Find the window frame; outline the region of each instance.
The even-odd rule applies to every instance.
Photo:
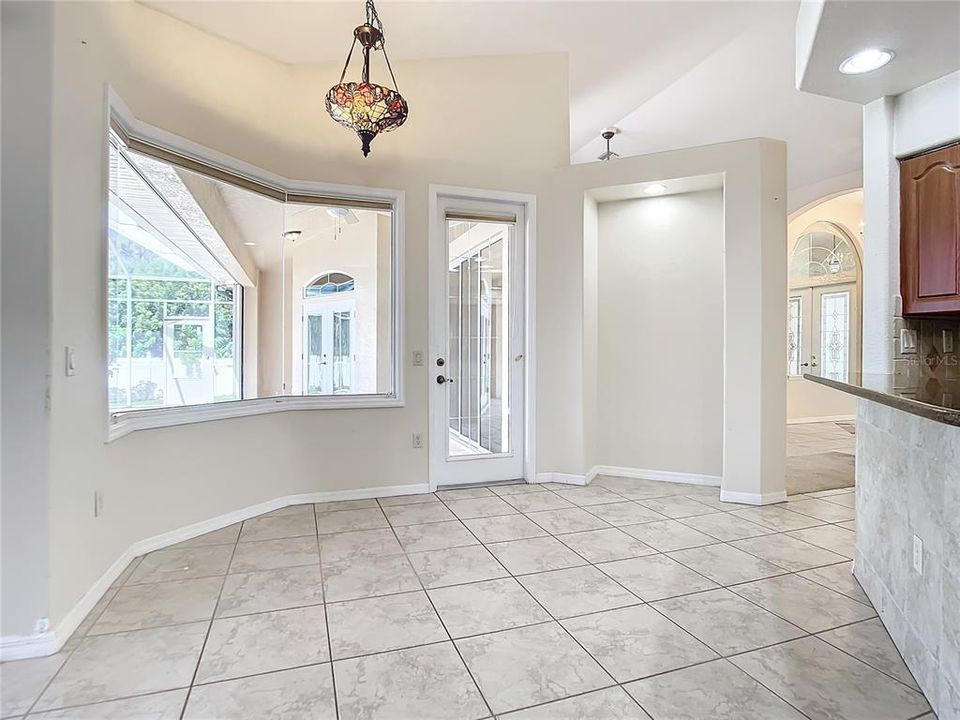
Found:
[[[138,120],[111,88],[108,92],[107,121],[126,145],[130,140],[156,148],[159,152],[207,167],[220,174],[219,179],[226,175],[248,190],[259,187],[289,196],[299,202],[312,199],[321,204],[331,199],[361,205],[365,202],[389,203],[391,212],[391,340],[393,387],[390,393],[317,396],[291,395],[243,399],[195,405],[111,411],[105,372],[102,379],[101,403],[105,411],[105,435],[107,443],[135,431],[288,411],[396,408],[405,406],[403,362],[404,354],[404,260],[405,192],[400,190],[287,179],[218,152]],[[101,200],[103,204],[101,236],[103,240],[101,334],[104,339],[102,366],[107,366],[107,341],[109,329],[109,304],[107,294],[109,250],[109,132],[102,133],[103,170]],[[243,356],[242,325],[239,339]]]

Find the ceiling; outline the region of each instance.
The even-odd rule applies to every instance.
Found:
[[[865,104],[886,95],[897,95],[960,69],[960,2],[917,0],[913,2],[893,2],[870,0],[858,2],[828,2],[817,0],[805,5],[797,29],[797,84],[805,91]],[[866,47],[893,50],[897,56],[887,66],[872,72],[854,76],[841,74],[838,69],[841,62]]]
[[[841,176],[848,189],[861,164],[860,106],[795,90],[794,39],[799,2],[379,2],[379,13],[384,24],[391,60],[564,52],[569,58],[571,155],[572,162],[593,161],[604,148],[598,132],[616,124],[623,132],[613,140],[613,150],[627,156],[760,136],[788,141],[788,185],[792,193],[809,203],[811,190]],[[246,2],[212,0],[144,0],[145,4],[204,30],[288,64],[340,62],[344,59],[353,28],[363,20],[363,3],[351,2]]]

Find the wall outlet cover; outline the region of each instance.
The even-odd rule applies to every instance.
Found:
[[[412,437],[412,445],[414,449],[419,449],[423,448],[423,438],[422,434],[418,433],[414,433]]]
[[[950,330],[942,330],[942,343],[943,353],[954,353],[954,333]]]

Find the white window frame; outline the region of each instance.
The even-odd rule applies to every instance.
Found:
[[[106,410],[105,438],[108,443],[135,431],[287,411],[395,408],[405,406],[403,362],[404,354],[404,262],[405,192],[399,190],[288,179],[218,152],[138,120],[112,89],[108,88],[105,120],[118,126],[131,137],[290,194],[336,198],[344,200],[388,201],[391,205],[391,325],[393,389],[390,393],[322,396],[281,396],[247,399],[189,406],[178,406],[110,412],[105,373],[102,388],[102,407]],[[102,196],[103,282],[100,337],[106,338],[108,331],[108,305],[107,298],[109,217],[106,207],[109,196],[109,136],[105,131],[102,138]],[[106,368],[106,354],[101,365]]]

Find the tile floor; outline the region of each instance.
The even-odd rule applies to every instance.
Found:
[[[855,470],[855,424],[851,422],[820,422],[787,425],[787,493],[804,493],[849,487],[853,487]]]
[[[756,508],[720,503],[716,489],[601,476],[590,487],[518,485],[457,490],[433,494],[288,507],[139,558],[121,576],[59,655],[1,665],[3,718],[255,718],[369,720],[505,718],[516,720],[576,718],[758,720],[790,719],[903,720],[925,716],[930,710],[851,572],[854,509],[848,489],[795,497],[781,506]]]

